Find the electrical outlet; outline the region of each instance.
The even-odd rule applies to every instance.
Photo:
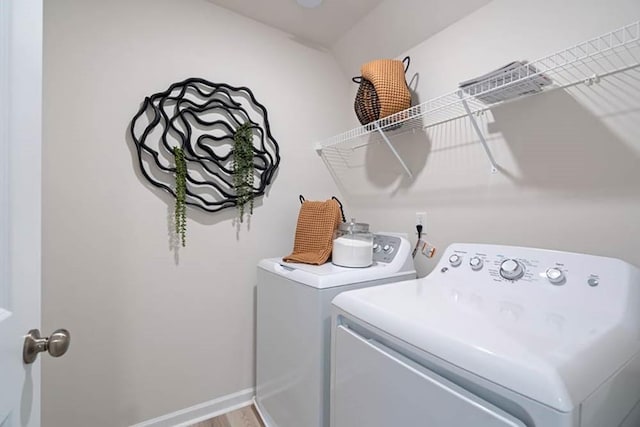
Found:
[[[424,227],[426,224],[426,212],[416,212],[416,225],[421,225]]]

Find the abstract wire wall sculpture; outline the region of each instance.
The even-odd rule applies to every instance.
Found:
[[[152,184],[176,197],[175,180],[176,170],[174,147],[182,148],[187,170],[186,177],[185,204],[211,212],[245,204],[246,194],[238,194],[234,185],[234,136],[241,128],[245,133],[249,127],[253,144],[253,172],[250,187],[252,197],[260,197],[271,183],[280,161],[279,148],[271,133],[265,107],[256,100],[252,92],[247,87],[235,87],[222,83],[214,83],[198,78],[192,78],[172,84],[166,91],[154,94],[144,100],[140,109],[133,118],[130,127],[131,136],[136,146],[140,168],[143,176]]]

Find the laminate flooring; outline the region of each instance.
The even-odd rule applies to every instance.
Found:
[[[252,405],[228,413],[217,417],[194,424],[189,427],[265,427],[261,421],[253,405]]]

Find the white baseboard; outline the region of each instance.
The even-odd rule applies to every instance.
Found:
[[[254,406],[259,417],[263,424],[267,427],[272,427],[272,425],[269,417],[264,413],[262,411],[259,404],[258,404],[256,396],[254,396],[252,400]]]
[[[252,399],[255,394],[255,388],[249,388],[244,390],[234,393],[206,402],[168,414],[146,421],[136,424],[130,427],[185,427],[226,413],[252,404]]]

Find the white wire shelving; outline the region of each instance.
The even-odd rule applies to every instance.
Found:
[[[623,27],[534,61],[525,64],[497,77],[488,78],[477,83],[432,99],[366,125],[355,128],[317,143],[314,149],[328,161],[334,156],[344,157],[349,152],[373,143],[383,142],[387,144],[400,163],[407,175],[411,177],[411,172],[391,143],[391,137],[417,129],[424,129],[464,117],[469,117],[473,126],[479,137],[489,160],[493,172],[497,171],[497,165],[481,131],[475,120],[475,115],[491,108],[496,105],[514,101],[535,94],[524,95],[496,103],[487,103],[482,101],[493,97],[500,98],[509,98],[510,92],[516,92],[536,79],[547,78],[553,82],[537,93],[584,84],[588,86],[599,83],[601,79],[611,75],[640,68],[640,20]],[[640,86],[640,74],[638,80]]]

